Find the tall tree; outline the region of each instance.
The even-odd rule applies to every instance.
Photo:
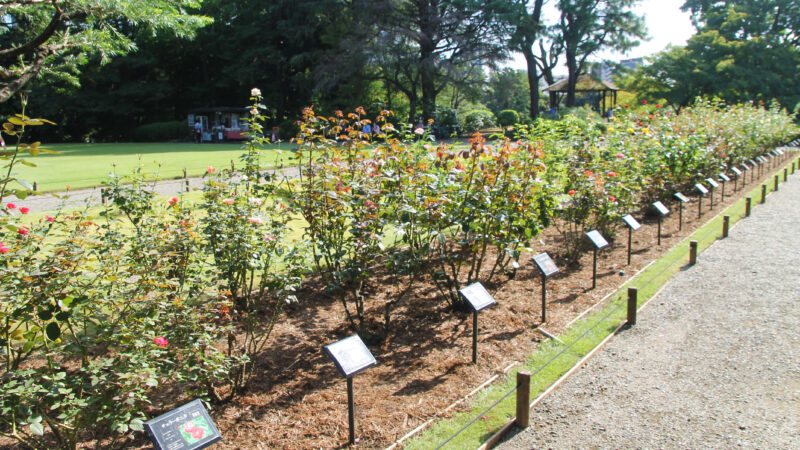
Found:
[[[567,106],[573,106],[575,102],[575,89],[578,78],[588,57],[603,49],[626,51],[639,43],[636,39],[646,37],[643,17],[634,14],[631,8],[641,0],[559,0],[560,19],[555,28],[564,44],[566,62],[568,73],[568,89],[566,102]]]
[[[747,101],[770,101],[777,98],[781,104],[792,108],[800,102],[800,79],[796,76],[800,68],[800,4],[793,0],[746,0],[724,1],[690,0],[682,7],[690,12],[698,32],[690,38],[685,47],[674,47],[655,56],[647,66],[639,68],[627,82],[627,88],[638,91],[642,95],[649,95],[666,98],[675,108],[688,105],[696,96],[715,96],[731,103]]]
[[[166,32],[182,36],[193,36],[197,29],[210,22],[209,18],[189,12],[197,10],[203,0],[21,0],[0,2],[0,99],[0,103],[5,102],[28,83],[41,75],[51,75],[75,82],[82,66],[89,62],[91,55],[100,55],[100,62],[106,62],[110,57],[127,53],[137,47],[126,31],[130,24],[148,28],[152,34]]]
[[[372,54],[390,53],[393,64],[382,66],[382,70],[397,70],[398,74],[385,74],[384,79],[418,84],[418,89],[409,85],[399,89],[411,95],[409,101],[414,102],[415,91],[421,94],[422,118],[433,118],[437,96],[447,84],[466,84],[474,79],[467,67],[491,65],[505,57],[506,51],[501,34],[503,29],[484,1],[472,0],[361,0],[357,10],[371,22],[363,27],[373,27],[379,30],[379,37],[364,44]],[[380,16],[380,22],[371,19]]]

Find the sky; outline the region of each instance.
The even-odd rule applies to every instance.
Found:
[[[645,17],[649,40],[643,40],[639,46],[624,53],[610,52],[601,52],[590,58],[591,61],[628,59],[647,56],[659,52],[671,44],[676,45],[685,45],[688,39],[693,35],[695,31],[691,24],[690,15],[679,10],[685,0],[643,0],[633,9],[636,13]],[[556,0],[549,0],[545,14],[546,19],[551,23],[558,17],[554,5]],[[524,70],[526,67],[524,57],[518,53],[509,64],[510,67]],[[566,68],[560,67],[555,72],[560,75],[567,73]],[[559,61],[562,66],[563,61]]]

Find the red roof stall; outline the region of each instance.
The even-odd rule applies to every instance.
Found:
[[[246,139],[244,133],[249,130],[248,122],[249,112],[247,108],[239,107],[211,107],[207,108],[199,108],[188,111],[188,118],[187,123],[194,136],[195,123],[200,122],[202,129],[202,142],[220,142],[228,140],[242,140]]]

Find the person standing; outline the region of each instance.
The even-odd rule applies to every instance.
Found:
[[[202,125],[199,118],[196,118],[195,121],[194,126],[195,140],[198,144],[202,142]]]

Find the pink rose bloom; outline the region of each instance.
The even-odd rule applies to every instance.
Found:
[[[22,213],[24,215],[28,214],[29,210],[30,212],[29,208],[25,207],[20,207],[19,209],[20,213]]]
[[[10,249],[6,247],[2,244],[0,244],[0,254],[4,254],[11,250]]]
[[[274,241],[276,237],[275,236],[274,234],[269,234],[265,236],[264,236],[263,240],[266,242]]]
[[[163,348],[166,348],[168,344],[168,340],[166,339],[162,336],[157,336],[153,341],[155,344]]]
[[[168,202],[170,206],[174,206],[178,201],[178,197],[171,197],[168,201]]]
[[[619,159],[623,159],[625,157],[624,154],[620,153],[619,153],[615,156]]]
[[[16,205],[12,203],[7,203],[7,208],[10,210],[16,209]]]
[[[648,101],[647,100],[643,100],[642,103],[643,105],[647,105]]]
[[[613,172],[609,172],[608,175],[610,177],[616,177],[617,175],[616,173],[612,171]]]
[[[207,168],[207,173],[212,173],[216,171],[216,169],[212,166],[209,165]]]
[[[609,196],[609,200],[612,202],[615,202],[616,201],[616,197],[612,195],[613,196]]]
[[[568,191],[568,194],[571,195],[575,195],[576,193],[577,192],[573,189],[572,189]]]
[[[252,217],[248,219],[250,223],[257,224],[262,224],[263,222],[261,218],[257,217]]]
[[[590,177],[594,175],[592,171],[588,170],[587,170],[583,173],[587,176]]]
[[[230,198],[227,198],[222,200],[222,203],[229,205],[230,205],[234,203],[234,200]]]
[[[46,214],[45,218],[47,221],[53,223],[55,220],[55,218],[51,216],[47,215]]]
[[[424,129],[422,128],[418,128],[414,130],[414,133],[420,135],[424,134]]]
[[[28,229],[24,228],[20,228],[17,230],[18,234],[23,235],[27,235],[29,233]]]

